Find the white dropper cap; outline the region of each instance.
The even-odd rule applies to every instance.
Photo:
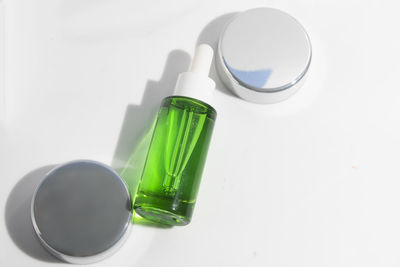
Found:
[[[189,71],[180,74],[176,83],[174,95],[190,97],[193,98],[198,99],[204,102],[209,103],[211,102],[214,88],[215,88],[215,82],[210,78],[208,76],[212,61],[213,57],[213,49],[209,45],[205,44],[200,44],[196,49]]]

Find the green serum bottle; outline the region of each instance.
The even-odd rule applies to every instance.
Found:
[[[164,98],[161,104],[141,179],[136,195],[134,206],[135,211],[144,218],[154,222],[169,225],[187,225],[191,219],[195,203],[213,129],[217,114],[214,108],[208,104],[211,100],[215,84],[208,76],[213,56],[213,51],[211,47],[205,44],[201,44],[197,48],[189,71],[179,74],[174,95]]]

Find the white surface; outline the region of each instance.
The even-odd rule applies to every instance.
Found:
[[[4,119],[5,113],[4,84],[4,15],[3,2],[0,0],[0,124]]]
[[[0,266],[58,266],[32,238],[25,206],[29,199],[28,188],[48,167],[42,167],[74,159],[87,158],[108,163],[117,162],[114,153],[126,156],[125,145],[116,150],[121,130],[128,132],[122,135],[129,144],[131,133],[136,128],[126,127],[125,111],[131,123],[143,128],[167,88],[173,88],[175,77],[162,77],[168,53],[177,48],[191,53],[202,30],[206,29],[199,39],[211,41],[217,22],[205,27],[215,18],[224,14],[261,6],[280,8],[297,18],[308,30],[313,46],[313,61],[307,82],[298,93],[285,102],[272,105],[258,105],[245,102],[220,90],[216,93],[215,104],[219,114],[193,221],[189,226],[167,230],[134,225],[130,239],[113,257],[92,266],[371,266],[400,266],[399,160],[400,142],[400,93],[398,78],[400,68],[399,1],[328,1],[186,0],[174,1],[64,0],[5,0],[5,60],[6,120],[0,127],[0,214]],[[174,52],[182,58],[174,61],[167,71],[176,70],[184,57],[183,52]]]

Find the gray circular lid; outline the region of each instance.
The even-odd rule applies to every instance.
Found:
[[[259,103],[272,103],[284,100],[296,91],[304,80],[311,61],[311,45],[308,35],[300,23],[291,16],[279,10],[270,8],[257,8],[240,13],[234,17],[221,34],[218,47],[216,63],[219,75],[226,86],[243,99]]]
[[[55,256],[67,262],[83,264],[95,262],[112,254],[123,242],[128,233],[132,215],[130,195],[124,182],[114,170],[107,166],[97,162],[83,160],[85,161],[75,161],[59,166],[49,172],[37,189],[32,200],[31,213],[33,225],[36,233],[43,245]]]

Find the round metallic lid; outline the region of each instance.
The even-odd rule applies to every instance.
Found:
[[[274,103],[284,100],[297,91],[304,80],[311,61],[311,45],[308,35],[300,23],[291,16],[279,10],[270,8],[257,8],[240,13],[233,18],[222,32],[219,41],[216,62],[217,69],[220,77],[224,84],[240,97],[251,102],[262,103]]]
[[[116,172],[106,165],[92,161],[81,160],[60,165],[48,173],[43,181],[38,187],[32,199],[31,214],[33,225],[36,233],[44,247],[61,260],[72,263],[83,264],[96,262],[110,255],[118,249],[128,235],[132,216],[131,209],[131,199],[127,188],[124,182]]]

